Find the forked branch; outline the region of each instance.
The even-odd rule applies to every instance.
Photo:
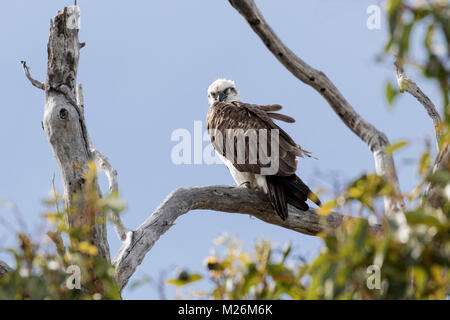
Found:
[[[362,140],[366,143],[374,155],[376,171],[380,176],[384,177],[387,182],[394,186],[396,195],[400,195],[399,185],[393,158],[385,150],[389,143],[388,139],[385,134],[377,129],[361,117],[346,100],[340,92],[324,73],[313,68],[292,52],[279,38],[268,24],[259,10],[253,0],[229,0],[230,3],[246,20],[255,33],[259,36],[270,52],[296,77],[301,81],[315,89],[318,93],[324,97],[334,111],[347,126],[352,131]],[[386,213],[394,211],[401,211],[404,206],[401,197],[385,197],[385,203]]]

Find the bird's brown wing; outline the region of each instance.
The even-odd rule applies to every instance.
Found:
[[[273,104],[269,105],[253,105],[262,110],[267,112],[280,111],[282,108],[282,106],[277,104]]]
[[[245,132],[252,129],[257,131],[263,129],[267,130],[266,141],[261,141],[258,136],[258,145],[256,150],[259,152],[264,149],[267,150],[267,157],[271,152],[270,144],[271,138],[271,130],[278,130],[279,134],[279,167],[278,172],[274,175],[283,176],[288,176],[294,174],[297,168],[297,156],[309,155],[308,151],[302,150],[287,133],[274,123],[272,119],[277,119],[293,123],[294,119],[284,115],[266,112],[280,110],[282,106],[274,105],[262,106],[237,102],[230,103],[216,102],[211,106],[207,116],[207,129],[210,130],[211,141],[215,149],[232,162],[238,171],[243,172],[248,172],[260,174],[262,168],[267,168],[271,164],[265,164],[260,161],[259,156],[256,163],[250,163],[250,150],[248,145],[251,140],[249,137],[245,138],[245,161],[238,161],[237,152],[238,139],[227,139],[227,130],[232,129],[235,133],[238,128]],[[234,148],[234,155],[227,155],[227,148]],[[267,148],[260,148],[259,143],[266,143]],[[217,134],[220,134],[221,141],[217,138]],[[233,143],[233,146],[227,144],[227,142]]]
[[[279,168],[275,175],[266,175],[267,193],[272,206],[281,219],[285,220],[288,216],[288,203],[303,211],[309,208],[306,202],[309,197],[320,205],[318,199],[295,173],[297,166],[297,156],[311,155],[295,143],[287,133],[274,123],[273,119],[293,122],[292,118],[273,112],[281,110],[281,106],[277,105],[261,106],[235,102],[230,104],[219,102],[211,106],[207,116],[207,128],[210,134],[212,144],[217,151],[231,161],[238,171],[260,174],[265,165],[259,162],[259,153],[257,163],[253,164],[249,163],[249,148],[250,140],[245,140],[245,163],[236,163],[237,142],[233,139],[228,147],[226,137],[227,129],[246,131],[252,129],[266,129],[268,133],[266,141],[262,141],[259,136],[257,142],[257,150],[260,150],[259,143],[266,143],[268,152],[271,153],[270,146],[270,133],[272,129],[278,129],[279,137]],[[234,154],[229,155],[225,152],[231,145],[234,149]]]
[[[254,105],[253,103],[252,107],[255,107],[261,110],[266,112],[269,117],[273,119],[283,121],[289,123],[294,123],[295,119],[286,115],[277,113],[274,113],[274,111],[280,111],[282,108],[282,106],[277,104],[267,105]]]

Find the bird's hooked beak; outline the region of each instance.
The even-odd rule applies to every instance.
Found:
[[[227,96],[226,95],[224,92],[219,92],[217,96],[217,100],[220,102],[221,102],[225,101]]]

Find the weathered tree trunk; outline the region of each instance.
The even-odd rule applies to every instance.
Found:
[[[64,200],[68,215],[68,221],[71,228],[87,227],[92,228],[90,240],[98,249],[101,256],[109,260],[110,256],[106,232],[106,225],[102,223],[96,223],[96,218],[102,218],[98,212],[93,212],[84,196],[85,176],[90,161],[94,161],[90,148],[89,137],[84,120],[83,107],[77,100],[78,93],[77,78],[80,44],[78,38],[78,21],[79,11],[77,6],[66,8],[57,15],[51,25],[48,46],[48,60],[47,79],[45,85],[46,98],[43,125],[45,133],[54,153],[64,183]]]

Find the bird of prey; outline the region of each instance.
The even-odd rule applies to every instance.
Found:
[[[320,206],[320,200],[296,174],[297,166],[297,157],[311,157],[310,153],[296,144],[292,138],[272,120],[278,120],[290,123],[296,122],[291,117],[275,112],[283,108],[279,105],[258,105],[241,102],[234,81],[223,79],[217,79],[208,87],[208,99],[210,106],[206,120],[211,142],[217,154],[228,168],[236,183],[241,186],[262,191],[267,194],[272,206],[281,219],[285,220],[288,216],[288,203],[301,210],[305,211],[309,209],[307,202],[308,198]],[[277,155],[277,166],[275,171],[267,173],[270,165],[267,160],[269,153]],[[264,132],[255,139],[245,133],[252,131]],[[245,146],[239,162],[238,145],[239,140]],[[272,137],[278,137],[275,145],[270,144]],[[243,133],[243,139],[239,139],[239,134],[234,133],[238,131]],[[260,153],[253,159],[255,150]],[[230,133],[235,135],[230,139]]]

